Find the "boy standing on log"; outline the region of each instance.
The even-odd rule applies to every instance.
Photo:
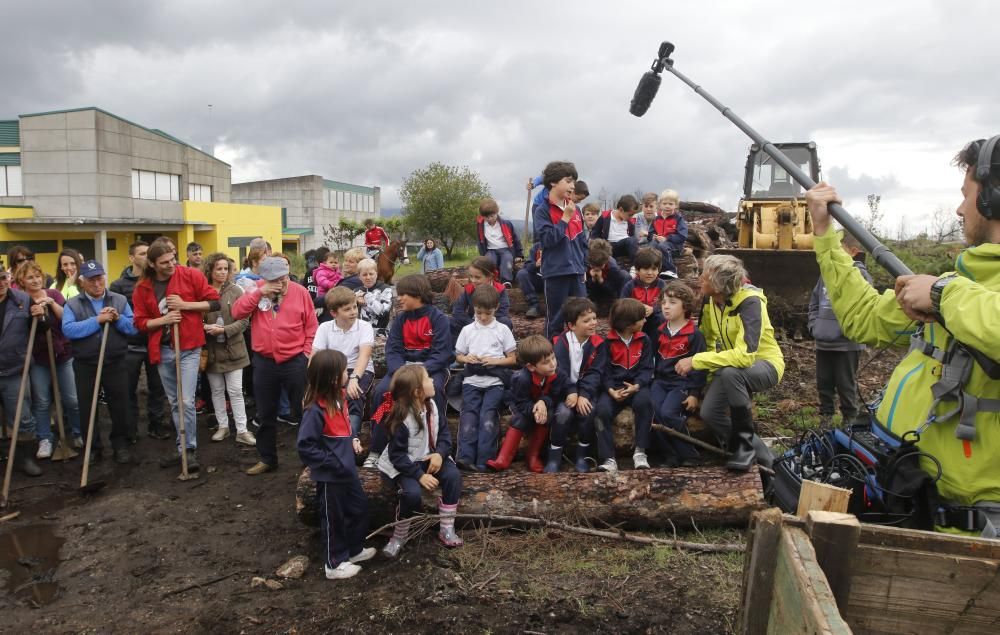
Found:
[[[523,259],[523,249],[517,233],[511,221],[499,218],[499,206],[493,198],[483,198],[480,204],[477,222],[478,248],[480,256],[488,257],[493,260],[499,271],[501,282],[510,289],[513,279],[513,264],[515,259]]]

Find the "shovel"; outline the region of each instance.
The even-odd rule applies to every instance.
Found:
[[[199,476],[198,472],[192,473],[188,472],[187,452],[186,443],[186,434],[183,387],[181,371],[181,354],[179,338],[179,324],[175,324],[172,329],[173,335],[173,345],[175,358],[176,389],[178,409],[178,425],[181,448],[181,462],[182,470],[177,480],[185,481],[197,479]]]
[[[56,419],[60,440],[51,457],[51,461],[61,461],[71,459],[79,455],[71,447],[66,436],[63,421],[63,414],[60,389],[53,346],[53,341],[51,328],[46,331],[46,339],[51,375],[51,379],[56,410]]]
[[[96,417],[96,413],[103,368],[107,338],[110,322],[105,322],[103,326],[97,369],[90,410],[87,435],[84,451],[83,469],[79,489],[80,493],[92,493],[100,490],[107,484],[103,481],[88,482],[90,460]]]
[[[37,317],[33,317],[30,329],[26,355],[19,389],[12,433],[10,439],[9,451],[0,499],[0,508],[6,508],[9,502],[8,498],[10,486],[21,417],[28,378],[28,374],[32,357],[34,343],[38,321]]]

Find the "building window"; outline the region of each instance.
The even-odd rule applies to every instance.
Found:
[[[199,202],[212,202],[212,187],[208,185],[197,184],[189,184],[189,200]]]
[[[339,191],[336,194],[336,208],[334,209],[340,210],[344,210],[344,193]]]
[[[132,197],[138,199],[180,201],[180,175],[159,173],[141,170],[132,170]]]
[[[21,166],[0,166],[0,196],[23,196],[21,174]]]

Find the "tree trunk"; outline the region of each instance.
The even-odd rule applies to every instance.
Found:
[[[702,467],[622,471],[617,474],[561,472],[557,474],[537,474],[516,469],[494,474],[463,474],[463,489],[459,511],[466,513],[530,516],[581,524],[625,526],[631,528],[667,528],[671,522],[678,526],[745,525],[753,512],[765,507],[759,475],[755,469],[743,474],[729,472],[719,467]],[[396,507],[396,491],[385,484],[379,471],[360,470],[359,475],[370,504],[372,528],[391,521]],[[315,506],[315,484],[310,480],[308,467],[300,476],[296,490],[296,512],[301,521],[310,525],[318,524]],[[437,493],[424,493],[425,510],[436,512]]]

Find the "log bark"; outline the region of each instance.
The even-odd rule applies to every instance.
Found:
[[[556,474],[536,474],[517,469],[495,474],[464,474],[460,509],[462,513],[528,516],[578,523],[601,524],[639,528],[699,525],[745,525],[753,512],[765,507],[760,478],[756,470],[741,474],[714,467],[622,471],[617,474],[561,472]],[[396,492],[386,485],[378,471],[362,470],[359,475],[370,504],[372,527],[391,521],[396,505]],[[316,525],[315,488],[307,468],[300,476],[296,490],[296,512],[302,523]],[[424,505],[427,512],[436,512],[437,493],[424,493]]]

